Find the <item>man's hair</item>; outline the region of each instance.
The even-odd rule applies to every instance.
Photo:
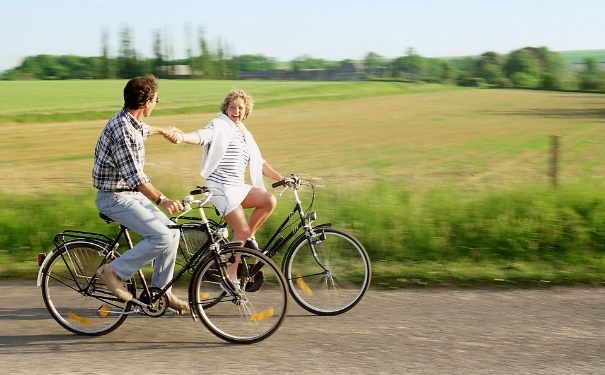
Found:
[[[136,77],[129,80],[123,90],[124,106],[129,109],[138,109],[144,106],[148,101],[152,100],[158,89],[158,84],[155,76],[151,74],[147,74],[147,75]]]
[[[248,118],[252,111],[254,104],[252,97],[245,93],[243,90],[234,88],[228,93],[220,107],[221,112],[225,114],[227,113],[227,109],[231,101],[235,99],[243,99],[246,108],[242,121]]]

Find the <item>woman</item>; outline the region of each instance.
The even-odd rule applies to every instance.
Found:
[[[205,179],[205,185],[214,193],[211,201],[233,232],[233,241],[242,241],[245,247],[260,250],[254,238],[256,232],[272,213],[277,203],[276,198],[264,188],[263,175],[277,181],[282,180],[283,176],[273,169],[262,157],[259,149],[252,135],[246,128],[243,121],[249,117],[254,104],[252,98],[242,90],[232,89],[221,104],[219,116],[211,121],[204,129],[184,134],[174,133],[174,142],[203,145],[201,176]],[[236,264],[228,270],[230,279],[236,280]],[[249,164],[251,186],[246,183],[244,173]],[[244,209],[253,209],[248,221]]]

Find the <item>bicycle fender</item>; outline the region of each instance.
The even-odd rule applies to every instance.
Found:
[[[232,248],[239,248],[243,247],[243,242],[241,241],[233,241],[235,242],[231,242],[221,245],[221,251],[228,250]]]
[[[63,247],[75,243],[80,242],[91,243],[98,246],[103,246],[108,244],[96,240],[78,239],[68,241],[61,244],[61,245],[54,248],[47,254],[44,260],[40,266],[38,272],[36,286],[39,287],[41,286],[42,273],[43,271],[54,254],[56,252]]]
[[[56,247],[50,251],[46,256],[39,268],[36,285],[38,287],[42,286],[41,285],[42,273],[44,269],[45,269],[47,264],[50,260],[51,259],[53,254],[58,250],[58,247]]]

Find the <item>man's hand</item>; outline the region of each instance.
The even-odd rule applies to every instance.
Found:
[[[175,127],[173,127],[163,128],[162,135],[173,144],[178,144],[182,142],[183,140],[183,132],[179,129]]]
[[[159,205],[166,211],[171,215],[180,212],[184,211],[184,208],[182,204],[179,200],[176,200],[164,199]]]

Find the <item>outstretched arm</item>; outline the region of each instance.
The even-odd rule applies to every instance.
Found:
[[[193,131],[195,132],[183,133],[175,133],[173,138],[176,140],[173,143],[177,144],[180,143],[185,143],[197,145],[201,145],[202,143],[201,137],[197,131]]]
[[[171,127],[160,127],[150,126],[149,129],[149,136],[153,135],[160,134],[165,138],[173,143],[177,143],[174,139],[179,136],[177,135],[179,134],[183,134],[181,130],[175,127],[169,126]]]

